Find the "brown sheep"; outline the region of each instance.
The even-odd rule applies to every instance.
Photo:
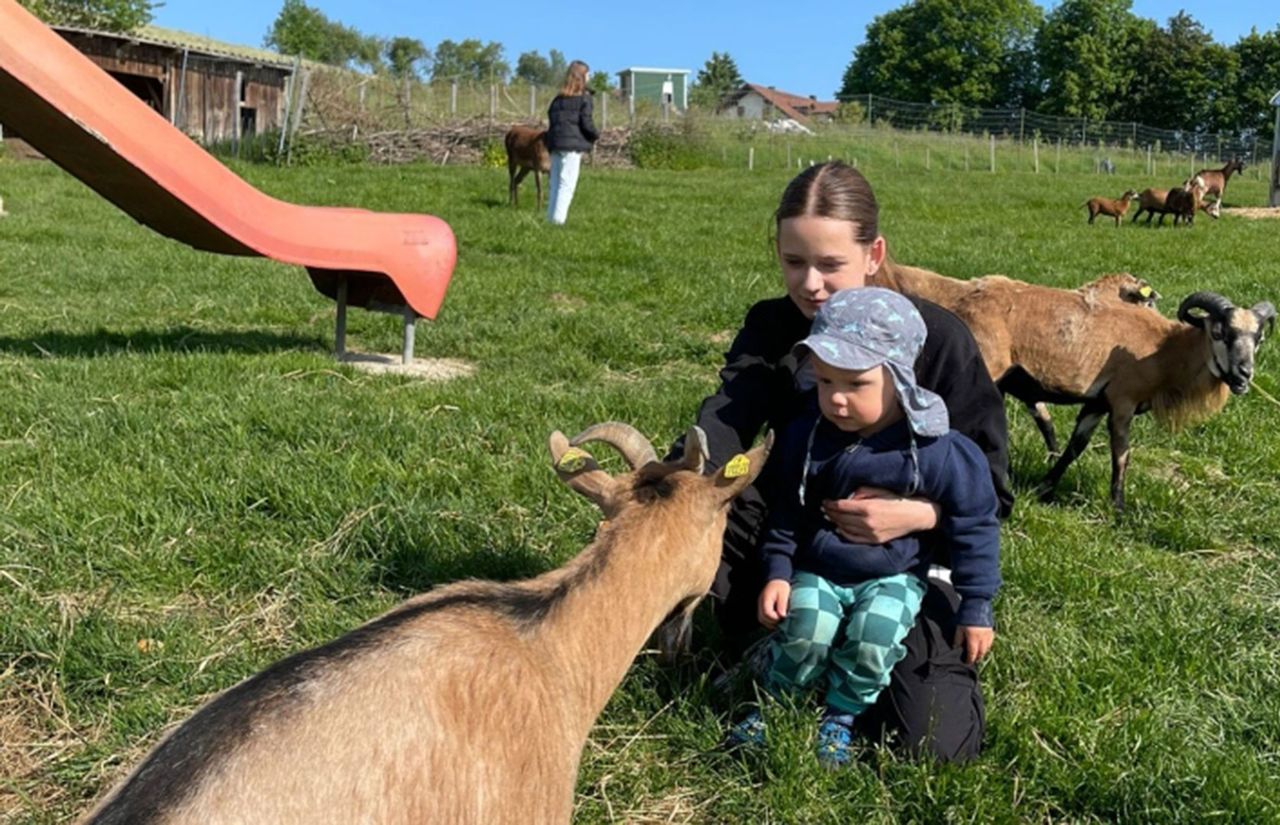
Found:
[[[894,280],[909,294],[930,298],[938,294],[957,295],[955,284],[973,283],[973,287],[946,306],[964,320],[974,334],[988,369],[1002,391],[1016,397],[1033,410],[1039,402],[1083,405],[1069,443],[1041,485],[1042,498],[1049,498],[1063,473],[1084,449],[1102,417],[1109,418],[1112,460],[1111,498],[1117,513],[1124,507],[1123,483],[1129,456],[1128,437],[1133,416],[1151,410],[1160,422],[1174,429],[1211,417],[1225,405],[1229,393],[1244,394],[1252,377],[1255,351],[1275,319],[1275,307],[1265,300],[1248,309],[1237,308],[1221,295],[1204,292],[1188,296],[1180,306],[1176,323],[1147,308],[1121,300],[1088,302],[1066,291],[1030,285],[993,275],[963,283],[922,270],[891,265],[886,278],[877,272],[876,281],[891,288]],[[930,279],[953,281],[930,292]]]
[[[1153,308],[1161,296],[1146,280],[1127,273],[1108,274],[1073,290],[1060,289],[1025,283],[997,275],[991,275],[966,281],[947,277],[931,271],[889,262],[875,277],[875,284],[937,303],[957,314],[973,331],[991,377],[1003,392],[1021,399],[1017,386],[1018,375],[1005,376],[1016,345],[1011,334],[990,333],[979,335],[979,329],[991,327],[989,319],[971,316],[971,311],[980,303],[975,296],[1000,293],[1007,303],[1000,317],[1010,317],[1024,311],[1024,307],[1035,307],[1034,311],[1071,317],[1089,313],[1097,307],[1109,303],[1124,303]],[[1037,427],[1050,454],[1058,454],[1058,443],[1051,416],[1043,402],[1029,399],[1025,404]]]
[[[545,143],[546,130],[527,126],[517,125],[510,128],[504,138],[509,174],[509,201],[512,206],[518,205],[518,187],[531,170],[534,175],[537,195],[536,199],[539,210],[542,204],[541,173],[549,173],[551,161],[549,152]]]
[[[1099,214],[1103,214],[1114,218],[1117,229],[1123,217],[1129,208],[1130,202],[1139,196],[1134,190],[1130,189],[1124,192],[1119,200],[1115,200],[1101,197],[1094,197],[1081,205],[1088,207],[1089,215],[1088,223],[1092,225]]]
[[[524,582],[463,581],[415,597],[331,643],[290,656],[212,699],[159,743],[130,774],[84,820],[99,825],[199,823],[203,825],[337,823],[569,823],[578,765],[589,731],[647,638],[665,617],[689,613],[708,590],[717,569],[729,503],[763,468],[772,439],[704,477],[705,437],[696,427],[689,432],[682,460],[660,463],[645,437],[623,424],[591,427],[572,442],[604,441],[620,451],[632,469],[613,477],[557,431],[549,438],[552,460],[560,480],[598,505],[604,515],[593,542],[566,565]]]

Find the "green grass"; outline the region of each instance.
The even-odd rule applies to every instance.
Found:
[[[333,309],[296,267],[198,253],[150,233],[50,165],[0,160],[0,189],[11,216],[0,221],[0,751],[0,821],[55,823],[79,810],[198,702],[286,654],[330,639],[414,592],[464,576],[522,578],[563,562],[587,542],[596,520],[592,507],[556,482],[546,460],[546,434],[612,418],[632,422],[661,446],[681,432],[714,382],[722,351],[749,304],[781,290],[767,244],[768,218],[789,173],[779,167],[679,173],[585,171],[568,226],[548,228],[531,208],[507,209],[503,171],[436,167],[238,168],[253,184],[290,201],[436,213],[453,224],[461,248],[455,280],[438,322],[419,325],[418,353],[473,362],[475,377],[438,384],[360,374],[331,360]],[[602,717],[583,756],[578,821],[817,822],[1280,822],[1280,585],[1275,576],[1280,519],[1280,411],[1253,392],[1206,425],[1172,436],[1144,418],[1135,427],[1127,515],[1117,523],[1107,501],[1109,465],[1102,435],[1064,480],[1058,505],[1043,506],[1026,494],[1047,463],[1027,415],[1010,404],[1013,464],[1022,501],[1006,527],[998,644],[984,671],[990,725],[985,756],[965,768],[902,760],[884,751],[838,775],[821,772],[811,755],[812,709],[804,703],[772,711],[777,747],[762,758],[731,758],[714,752],[729,707],[691,670],[668,672],[642,657]],[[1150,279],[1165,296],[1166,314],[1190,291],[1214,288],[1241,303],[1278,299],[1274,222],[1200,218],[1192,231],[1086,225],[1082,201],[1144,179],[903,169],[885,152],[860,158],[882,199],[884,229],[899,259],[963,277],[995,272],[1066,287],[1125,268]],[[397,319],[353,310],[349,344],[356,349],[397,351]],[[1274,343],[1260,356],[1257,384],[1280,396]],[[1261,205],[1264,183],[1233,180],[1229,203]],[[1073,411],[1058,411],[1063,437]]]

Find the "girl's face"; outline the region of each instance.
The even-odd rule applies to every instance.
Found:
[[[838,368],[813,357],[812,362],[817,381],[817,392],[821,413],[840,430],[870,435],[899,420],[903,414],[895,392],[893,380],[884,365],[861,371]]]
[[[838,290],[864,286],[868,277],[877,271],[885,256],[885,240],[879,235],[869,246],[856,242],[856,224],[845,220],[804,215],[781,220],[778,227],[778,256],[788,294],[807,319],[812,319],[820,305]]]

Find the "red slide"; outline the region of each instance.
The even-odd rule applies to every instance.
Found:
[[[318,291],[336,298],[340,283],[347,283],[347,300],[354,305],[405,305],[420,316],[436,317],[457,260],[454,233],[442,219],[426,215],[377,213],[360,209],[299,206],[267,196],[242,180],[13,0],[0,0],[0,122],[119,208],[156,231],[198,249],[227,254],[259,256],[306,267]]]

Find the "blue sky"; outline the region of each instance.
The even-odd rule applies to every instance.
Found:
[[[554,3],[525,0],[458,0],[438,4],[412,0],[307,0],[329,18],[372,35],[417,37],[430,48],[443,39],[475,38],[503,43],[508,62],[514,66],[519,53],[535,49],[545,56],[552,48],[611,73],[629,66],[699,69],[713,51],[730,52],[746,80],[805,95],[832,96],[871,19],[902,4],[904,0],[814,1],[791,5],[753,0],[703,2],[681,3]],[[155,24],[258,47],[279,11],[281,0],[169,0],[155,12]],[[1231,44],[1255,26],[1262,32],[1280,25],[1280,4],[1273,0],[1186,0],[1172,4],[1158,0],[1134,0],[1134,13],[1163,22],[1183,7],[1221,42]]]

